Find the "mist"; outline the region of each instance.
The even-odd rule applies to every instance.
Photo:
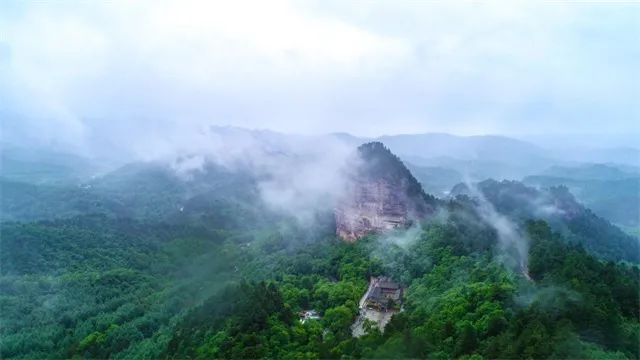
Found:
[[[482,2],[290,0],[215,2],[196,0],[30,1],[0,1],[0,359],[138,359],[377,359],[384,358],[541,359],[550,358],[589,359],[640,358],[640,148],[638,4],[574,2]]]
[[[559,144],[584,147],[636,146],[632,135],[640,133],[635,95],[637,71],[636,60],[633,11],[590,4],[461,4],[427,3],[412,6],[383,2],[354,5],[334,2],[205,4],[197,1],[130,4],[126,2],[53,4],[4,1],[0,17],[0,89],[3,142],[27,145],[51,145],[88,154],[153,157],[184,148],[207,147],[206,128],[212,125],[265,129],[286,133],[313,134],[344,132],[366,137],[401,134],[445,132],[461,135],[504,134],[549,145]],[[579,134],[606,134],[605,140]],[[398,28],[387,25],[395,20],[405,25]]]
[[[248,175],[255,180],[262,201],[273,211],[292,216],[304,224],[309,224],[319,212],[332,211],[334,204],[346,191],[351,171],[359,166],[359,159],[353,146],[335,138],[324,136],[294,136],[265,131],[249,131],[244,129],[213,127],[199,133],[192,142],[164,142],[165,147],[152,154],[146,154],[142,159],[167,162],[179,176],[187,179],[195,173],[206,171],[206,165],[212,164],[223,168],[231,172],[238,172]]]
[[[499,261],[503,262],[505,266],[515,271],[519,272],[527,278],[529,278],[528,269],[528,260],[529,242],[527,238],[523,235],[522,231],[516,223],[504,214],[499,213],[491,202],[489,202],[475,184],[465,183],[472,197],[475,201],[477,205],[476,210],[481,219],[491,226],[496,231],[497,239],[497,254]]]

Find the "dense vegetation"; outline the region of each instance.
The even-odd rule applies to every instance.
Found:
[[[62,182],[58,181],[62,176],[51,176],[49,180],[44,180],[41,175],[28,178],[15,176],[15,169],[0,177],[0,185],[3,189],[1,220],[6,221],[28,221],[58,218],[66,218],[87,214],[99,213],[114,217],[122,217],[165,221],[178,217],[201,216],[215,213],[217,219],[212,219],[221,225],[238,224],[234,217],[218,218],[230,207],[242,207],[248,211],[261,212],[260,205],[256,200],[256,193],[252,179],[242,172],[230,172],[219,167],[211,166],[187,176],[181,176],[172,169],[163,164],[153,163],[135,163],[127,165],[100,177],[74,181],[69,180]],[[3,164],[3,169],[7,169],[7,164]]]
[[[234,238],[234,233],[148,224],[94,217],[36,224],[4,224],[2,264],[3,357],[118,357],[147,356],[156,357],[291,358],[310,357],[333,358],[348,354],[355,357],[453,357],[477,354],[488,358],[543,357],[638,357],[638,268],[599,261],[580,248],[567,244],[543,222],[530,222],[527,229],[531,237],[530,272],[535,283],[509,271],[470,237],[491,241],[484,227],[469,229],[454,220],[446,224],[426,224],[418,239],[406,249],[370,237],[352,245],[330,238],[301,247],[292,244],[279,233],[244,234]],[[357,312],[357,301],[365,289],[368,276],[382,273],[392,274],[408,286],[405,311],[394,318],[383,334],[376,330],[359,339],[351,338],[350,326]],[[295,312],[311,308],[318,310],[323,319],[300,324]],[[380,256],[379,246],[385,246],[393,256]]]
[[[550,225],[531,212],[519,212],[509,196],[495,196],[496,209],[511,216],[529,244],[528,275],[510,267],[499,253],[496,230],[478,215],[473,199],[466,197],[439,202],[440,213],[414,228],[385,236],[369,236],[350,244],[335,238],[331,214],[319,214],[314,224],[302,224],[286,216],[270,212],[253,197],[250,179],[218,171],[204,172],[195,178],[180,180],[154,167],[128,167],[94,182],[88,196],[108,196],[127,211],[114,206],[93,207],[85,216],[72,211],[29,218],[29,202],[20,208],[25,217],[1,222],[0,281],[0,358],[285,358],[579,358],[584,359],[639,358],[640,312],[640,272],[636,263],[608,260],[592,250],[590,240],[597,235],[599,243],[611,235],[608,225],[597,222],[568,222],[563,218],[548,218]],[[385,274],[394,278],[406,288],[403,311],[395,315],[383,333],[371,326],[363,337],[352,338],[351,327],[370,276]],[[52,209],[69,209],[59,198],[74,196],[69,187],[58,184],[46,188],[53,197],[36,204]],[[300,323],[298,311],[315,308],[322,318]],[[502,190],[495,188],[495,194],[513,193],[515,184],[504,184]],[[42,190],[42,185],[13,181]],[[3,200],[3,211],[11,204]]]
[[[525,183],[542,187],[548,187],[564,185],[568,187],[572,193],[576,194],[577,198],[597,214],[605,217],[612,222],[630,227],[640,227],[640,177],[636,175],[635,177],[630,177],[618,179],[584,179],[586,180],[547,176],[531,176],[524,179]]]
[[[563,233],[567,241],[583,245],[589,251],[594,254],[608,259],[632,261],[636,263],[640,261],[640,242],[637,237],[631,236],[577,202],[572,193],[564,186],[552,187],[548,189],[540,190],[527,186],[520,182],[514,181],[502,181],[486,180],[478,184],[478,189],[487,200],[500,212],[522,221],[534,218],[544,219],[550,223],[553,228]]]
[[[358,165],[359,176],[366,178],[379,178],[384,179],[392,183],[406,182],[407,196],[415,198],[422,198],[429,205],[436,205],[438,202],[434,196],[425,193],[421,185],[411,172],[398,157],[380,142],[369,142],[358,147],[358,153],[362,163]]]

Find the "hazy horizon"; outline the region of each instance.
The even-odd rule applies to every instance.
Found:
[[[276,2],[204,3],[195,1],[58,3],[8,1],[0,4],[0,95],[4,100],[0,106],[4,137],[20,143],[21,137],[47,143],[77,144],[94,141],[96,135],[108,142],[126,143],[152,137],[158,142],[189,138],[208,125],[270,130],[287,133],[314,134],[341,132],[368,137],[413,133],[449,133],[463,136],[493,134],[525,139],[554,138],[557,145],[634,146],[633,136],[640,133],[637,102],[638,48],[637,4],[554,3],[322,2]]]
[[[568,149],[573,148],[602,149],[630,148],[640,150],[640,145],[637,139],[640,139],[640,133],[627,133],[602,135],[597,133],[527,134],[493,133],[483,133],[465,134],[452,132],[438,131],[382,133],[374,135],[367,135],[346,131],[304,132],[280,131],[265,127],[259,127],[253,128],[234,125],[225,125],[211,123],[207,126],[203,124],[197,128],[189,129],[188,133],[194,131],[202,133],[202,129],[209,127],[218,128],[227,128],[259,132],[268,132],[290,136],[307,136],[312,137],[334,135],[343,135],[361,139],[367,139],[374,140],[387,137],[430,135],[445,135],[463,138],[480,137],[503,137],[530,143],[545,149]],[[3,131],[0,135],[0,141],[6,145],[16,146],[55,147],[72,148],[80,143],[58,141],[55,139],[38,137],[37,135],[16,131],[4,122]]]
[[[136,0],[0,0],[0,359],[640,359],[640,2],[412,0]]]

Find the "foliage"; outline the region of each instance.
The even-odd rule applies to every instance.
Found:
[[[94,214],[80,216],[64,210],[56,219],[0,223],[2,238],[0,257],[0,358],[256,358],[299,359],[320,358],[565,358],[604,359],[638,358],[640,272],[636,263],[616,262],[599,257],[594,244],[610,244],[613,248],[607,256],[630,250],[607,225],[582,209],[573,222],[563,222],[565,228],[539,220],[508,192],[514,191],[525,197],[537,194],[512,183],[486,192],[499,211],[522,223],[523,238],[529,239],[528,274],[518,273],[502,264],[495,229],[478,215],[473,198],[465,197],[439,203],[440,214],[409,231],[366,237],[350,244],[334,238],[330,214],[319,214],[313,225],[302,224],[254,204],[250,184],[218,172],[200,174],[201,178],[191,179],[192,196],[182,197],[181,183],[148,168],[124,168],[115,178],[99,180],[102,193],[131,208],[125,212],[112,211],[115,207],[92,207]],[[354,339],[350,329],[358,313],[358,301],[365,291],[370,277],[385,274],[400,282],[406,290],[401,312],[393,316],[383,333],[368,323],[366,335]],[[42,196],[49,209],[65,209],[60,192],[53,199]],[[297,313],[314,308],[321,319],[299,322]],[[149,186],[157,186],[152,193],[136,197],[131,194]],[[172,214],[178,199],[186,211]],[[40,185],[32,185],[38,191],[61,191]],[[217,187],[223,194],[207,195]],[[65,192],[72,202],[76,192]],[[27,206],[22,208],[27,216],[32,210]]]
[[[534,189],[516,181],[503,181],[487,180],[477,184],[484,196],[495,206],[496,210],[521,221],[538,218],[546,220],[556,230],[562,232],[567,241],[582,244],[586,250],[595,255],[616,261],[621,260],[640,262],[640,241],[624,232],[604,219],[596,215],[590,210],[578,203],[566,187],[562,186],[541,190]]]

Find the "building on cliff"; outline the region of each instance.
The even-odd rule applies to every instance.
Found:
[[[307,310],[299,312],[299,321],[303,324],[308,321],[311,320],[319,320],[320,316],[316,310],[310,309],[312,310]]]
[[[336,223],[336,235],[348,241],[354,241],[358,238],[370,233],[382,233],[393,229],[410,225],[414,220],[433,212],[436,200],[424,193],[421,186],[397,156],[393,155],[380,141],[361,145],[358,149],[359,161],[350,177],[345,194],[338,203],[334,211]]]
[[[371,277],[368,289],[359,302],[359,313],[355,321],[351,326],[352,334],[355,338],[366,334],[366,323],[372,324],[382,332],[393,316],[401,310],[403,291],[402,287],[397,283],[387,277]]]
[[[365,296],[362,306],[368,309],[372,309],[384,312],[397,309],[401,305],[403,292],[401,286],[387,277],[377,277],[379,278],[371,277],[369,289],[365,295]]]
[[[383,179],[354,183],[348,198],[344,199],[335,211],[336,223],[340,225],[337,229],[337,235],[347,240],[354,240],[370,232],[382,232],[407,225],[408,217],[408,208],[401,191],[393,184]]]

